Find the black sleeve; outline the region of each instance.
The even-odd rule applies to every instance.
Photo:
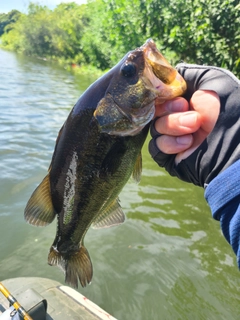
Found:
[[[158,149],[156,145],[156,139],[159,135],[154,128],[154,121],[151,125],[151,129],[152,139],[149,144],[149,151],[153,158],[160,166],[165,168],[170,174],[188,182],[201,186],[208,183],[222,171],[228,167],[240,158],[240,81],[230,72],[221,68],[205,66],[184,64],[177,65],[177,71],[181,74],[187,83],[187,91],[184,97],[189,101],[196,90],[209,90],[214,91],[219,95],[221,104],[220,113],[216,124],[213,130],[198,148],[187,158],[183,160],[177,165],[175,165],[175,155],[169,155],[165,154]],[[211,106],[209,106],[209,112],[211,112]]]

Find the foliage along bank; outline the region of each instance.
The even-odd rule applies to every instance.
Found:
[[[110,68],[120,60],[125,53],[141,45],[151,36],[157,44],[158,48],[168,59],[173,64],[183,61],[191,63],[207,64],[225,67],[240,77],[240,5],[238,0],[93,0],[80,6],[75,3],[62,3],[53,10],[30,2],[27,15],[16,12],[8,15],[0,14],[0,32],[2,44],[4,48],[26,54],[59,61],[69,65],[92,66],[102,70]]]

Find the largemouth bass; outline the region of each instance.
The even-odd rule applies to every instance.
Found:
[[[186,88],[185,81],[158,51],[154,42],[150,39],[142,46],[130,52],[114,67],[90,86],[82,95],[73,108],[59,133],[48,173],[41,183],[33,193],[27,204],[24,215],[27,222],[37,226],[47,226],[57,215],[57,232],[48,256],[48,263],[62,268],[65,273],[65,281],[74,287],[78,287],[78,279],[83,287],[92,281],[93,270],[91,260],[88,252],[84,245],[84,238],[90,226],[97,228],[103,228],[124,223],[125,217],[119,202],[118,195],[132,174],[134,179],[139,182],[142,168],[141,149],[148,133],[148,125],[153,117],[155,111],[154,102],[156,98],[164,100],[173,98],[183,94]]]

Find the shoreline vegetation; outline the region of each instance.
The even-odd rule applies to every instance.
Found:
[[[233,72],[236,76],[240,77],[240,5],[238,0],[117,0],[90,0],[85,4],[79,5],[73,2],[60,4],[53,10],[33,2],[29,4],[27,14],[14,10],[6,14],[0,12],[0,48],[21,53],[25,55],[38,57],[45,60],[55,61],[66,68],[78,73],[100,76],[119,61],[127,52],[141,46],[150,36],[156,43],[158,48],[173,66],[182,61],[190,63],[207,64],[226,68]]]

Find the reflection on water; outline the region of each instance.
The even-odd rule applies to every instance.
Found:
[[[120,197],[127,220],[124,225],[106,230],[90,230],[86,237],[86,245],[93,261],[94,275],[92,284],[86,288],[78,290],[120,320],[197,319],[240,319],[239,292],[240,283],[234,255],[220,233],[218,223],[213,221],[208,207],[203,199],[203,190],[170,177],[151,160],[145,144],[143,152],[143,173],[141,183],[137,186],[132,180],[127,184]],[[64,276],[58,268],[48,266],[47,259],[48,251],[55,235],[56,222],[45,228],[35,228],[26,224],[23,219],[23,210],[31,193],[47,172],[58,131],[74,103],[90,83],[89,79],[78,78],[60,68],[45,62],[15,55],[4,51],[0,51],[0,175],[0,279],[22,276],[36,276],[47,277],[63,282]]]

